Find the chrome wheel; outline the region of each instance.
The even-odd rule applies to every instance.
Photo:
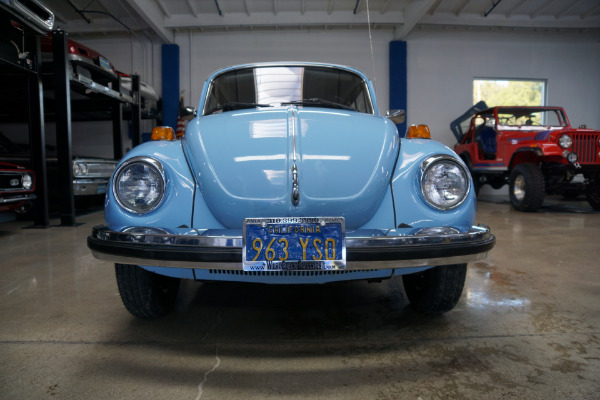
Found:
[[[519,201],[522,201],[525,197],[526,192],[525,191],[525,180],[523,176],[522,175],[518,175],[515,179],[514,183],[513,194],[515,198]]]
[[[510,175],[509,180],[509,192],[511,203],[516,210],[529,212],[538,210],[542,205],[545,195],[545,183],[543,174],[538,164],[531,163],[525,163],[515,166]]]

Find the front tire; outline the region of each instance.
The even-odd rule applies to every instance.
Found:
[[[128,311],[135,316],[144,319],[151,319],[163,316],[170,312],[174,307],[179,289],[180,279],[161,275],[148,271],[135,265],[119,264],[115,264],[116,278],[120,295],[125,306]]]
[[[519,211],[531,212],[536,211],[542,206],[545,195],[544,177],[538,165],[531,163],[524,163],[516,166],[511,172],[509,182],[509,193],[512,206]]]
[[[434,267],[419,273],[403,275],[403,282],[406,294],[411,304],[412,308],[421,313],[426,314],[442,314],[454,308],[461,296],[466,276],[467,264],[456,264],[452,265]]]
[[[586,193],[586,197],[589,203],[596,211],[600,211],[600,172],[596,173],[590,177],[585,189]]]

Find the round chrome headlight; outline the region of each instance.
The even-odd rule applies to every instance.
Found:
[[[469,174],[463,166],[453,157],[445,155],[440,155],[431,157],[424,161],[422,165],[421,190],[424,197],[428,204],[434,208],[440,210],[449,210],[458,207],[465,199],[468,193],[470,185]]]
[[[32,176],[28,174],[24,174],[22,177],[22,187],[26,190],[30,190],[33,186],[33,180]]]
[[[88,168],[87,164],[76,161],[74,161],[73,164],[73,175],[76,177],[83,176],[87,175],[88,171]]]
[[[153,211],[161,202],[165,193],[165,179],[163,167],[157,160],[147,157],[134,157],[121,165],[116,172],[113,179],[113,192],[119,205],[130,212],[138,214],[144,214]]]
[[[560,136],[559,140],[558,140],[560,147],[564,148],[562,149],[567,149],[571,147],[573,143],[572,138],[568,135],[565,134],[565,135]]]

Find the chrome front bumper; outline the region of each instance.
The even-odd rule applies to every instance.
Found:
[[[101,195],[106,193],[106,189],[108,184],[108,179],[83,179],[79,178],[73,180],[73,188],[75,196],[92,195]]]
[[[0,192],[0,205],[18,202],[35,200],[37,197],[33,194],[15,195],[3,196]]]
[[[243,244],[241,232],[185,229],[169,231],[153,228],[137,228],[111,229],[105,226],[96,226],[88,238],[88,245],[95,258],[118,263],[148,266],[226,270],[243,270],[242,261],[242,252]],[[386,231],[374,230],[346,231],[346,270],[371,270],[435,266],[464,263],[485,259],[489,250],[495,245],[495,237],[486,226],[472,226],[467,232],[457,233],[450,228],[442,227],[434,234],[421,234],[415,229],[398,229]]]

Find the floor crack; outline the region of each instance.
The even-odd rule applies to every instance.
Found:
[[[215,356],[216,362],[212,369],[204,373],[204,377],[202,381],[198,386],[198,394],[196,398],[196,400],[200,400],[203,394],[203,386],[204,384],[207,380],[209,375],[213,372],[220,366],[221,362],[221,360],[218,351],[218,346],[219,345],[215,346]]]

